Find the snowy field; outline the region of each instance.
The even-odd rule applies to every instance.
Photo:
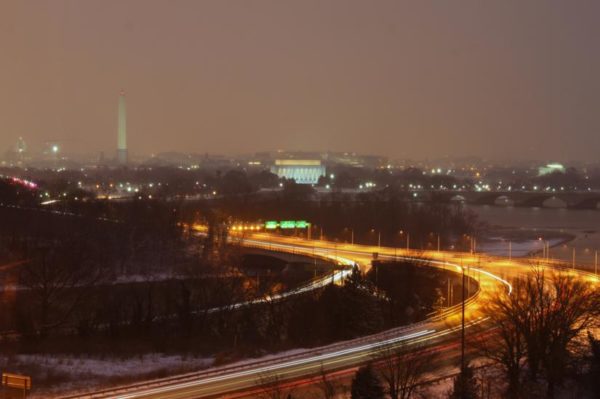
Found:
[[[103,358],[51,355],[26,355],[4,356],[0,357],[0,368],[5,369],[9,368],[13,372],[21,372],[31,375],[34,388],[30,397],[39,398],[45,397],[54,390],[61,393],[111,385],[122,384],[148,378],[158,378],[186,372],[202,370],[213,365],[215,359],[189,356],[154,354],[147,354],[127,359],[108,357]],[[41,390],[34,389],[41,386]]]

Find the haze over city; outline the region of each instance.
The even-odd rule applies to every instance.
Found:
[[[125,90],[128,103],[128,136],[130,153],[143,155],[166,151],[235,154],[272,149],[352,151],[412,159],[474,155],[498,160],[511,159],[595,160],[600,143],[599,92],[600,49],[598,45],[600,5],[597,1],[408,2],[400,1],[200,1],[116,1],[87,2],[59,1],[5,1],[0,6],[0,149],[10,148],[21,135],[32,149],[57,140],[66,152],[114,154],[118,92]]]
[[[0,399],[573,399],[600,399],[600,45],[600,1],[368,0],[2,0],[0,8]]]

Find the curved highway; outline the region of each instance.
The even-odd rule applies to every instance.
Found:
[[[209,369],[204,371],[144,382],[107,390],[73,396],[68,398],[111,398],[134,399],[150,398],[173,399],[221,397],[238,392],[250,391],[266,381],[292,381],[313,377],[323,371],[350,369],[371,360],[379,349],[397,346],[420,348],[456,341],[460,337],[461,315],[461,305],[456,305],[434,314],[425,321],[357,339],[299,352],[291,356],[277,356],[266,359]],[[531,268],[527,260],[501,258],[469,253],[437,251],[411,251],[373,246],[346,244],[279,236],[262,233],[256,233],[240,240],[243,245],[278,251],[331,258],[341,265],[357,265],[364,270],[368,269],[374,253],[381,259],[392,259],[425,260],[433,266],[459,273],[464,269],[465,273],[478,282],[478,291],[467,300],[465,318],[467,329],[477,325],[483,328],[492,328],[484,312],[484,305],[496,295],[499,290],[512,291],[511,282],[529,273]],[[565,273],[571,273],[582,279],[596,283],[600,281],[596,275],[577,270],[561,269]],[[336,280],[343,278],[343,274],[337,274]]]

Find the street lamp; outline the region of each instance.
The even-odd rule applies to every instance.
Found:
[[[312,230],[313,228],[318,229],[320,229],[320,235],[319,239],[322,240],[323,238],[323,231],[322,227],[315,224],[309,224],[308,228],[309,234],[309,239],[313,238],[312,237]]]
[[[406,250],[409,251],[410,243],[410,236],[408,232],[405,233],[402,229],[399,233],[401,235],[407,234],[406,235]]]
[[[381,231],[378,231],[378,247],[381,247]],[[375,229],[373,227],[371,230],[371,233],[375,233]]]
[[[471,236],[465,233],[463,235],[466,240],[468,240],[470,246],[469,250],[472,255],[473,251],[473,240]]]
[[[345,231],[350,230],[351,234],[351,244],[354,244],[354,232],[353,228],[346,228],[348,227],[344,228]]]
[[[549,255],[550,248],[549,243],[549,241],[545,240],[541,237],[538,239],[542,244],[543,248],[542,249],[542,258],[547,260],[550,258]]]

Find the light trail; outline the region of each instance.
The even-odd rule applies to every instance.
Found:
[[[296,366],[304,365],[316,362],[322,362],[326,360],[367,350],[370,350],[401,342],[413,338],[421,337],[436,332],[433,330],[425,330],[409,334],[373,344],[369,344],[357,347],[354,347],[343,350],[323,354],[307,358],[277,364],[225,375],[205,379],[201,381],[204,384],[226,380],[250,375],[254,375],[283,369]],[[154,395],[174,390],[173,387],[164,387],[148,391],[147,394]],[[197,386],[198,382],[194,381],[178,385],[178,388]],[[135,394],[116,396],[121,399],[132,399],[140,397]]]
[[[281,300],[285,298],[301,294],[321,288],[333,283],[343,281],[344,278],[352,272],[349,270],[341,270],[333,273],[333,275],[328,275],[317,280],[308,285],[285,292],[271,295],[269,294],[263,297],[256,299],[237,303],[229,306],[215,307],[207,310],[207,313],[212,313],[228,309],[238,309],[247,306]]]
[[[222,396],[234,392],[242,392],[255,389],[263,375],[276,375],[283,381],[295,381],[316,375],[323,367],[329,371],[353,368],[373,358],[381,348],[399,346],[411,348],[421,345],[428,347],[455,341],[461,329],[460,304],[445,309],[420,322],[349,341],[312,349],[290,356],[277,357],[248,364],[225,366],[221,368],[145,382],[111,390],[72,397],[140,399],[145,398],[178,399]],[[432,266],[458,273],[466,272],[471,279],[478,281],[478,291],[466,301],[465,306],[467,310],[465,328],[481,327],[481,331],[492,331],[495,327],[489,323],[490,319],[485,313],[485,302],[491,300],[500,288],[512,294],[512,282],[528,273],[531,269],[526,262],[462,253],[406,251],[399,256],[393,248],[356,245],[341,245],[324,241],[308,241],[303,239],[280,237],[257,233],[250,238],[242,238],[240,243],[247,246],[308,256],[317,256],[334,260],[339,264],[350,267],[366,264],[373,259],[373,253],[378,253],[382,259],[399,259],[426,263]],[[309,291],[344,279],[351,270],[345,269],[317,280],[306,286],[274,296],[244,303],[249,304],[267,300],[279,299]],[[590,276],[573,271],[568,271],[588,280]],[[484,266],[473,266],[483,261]]]

